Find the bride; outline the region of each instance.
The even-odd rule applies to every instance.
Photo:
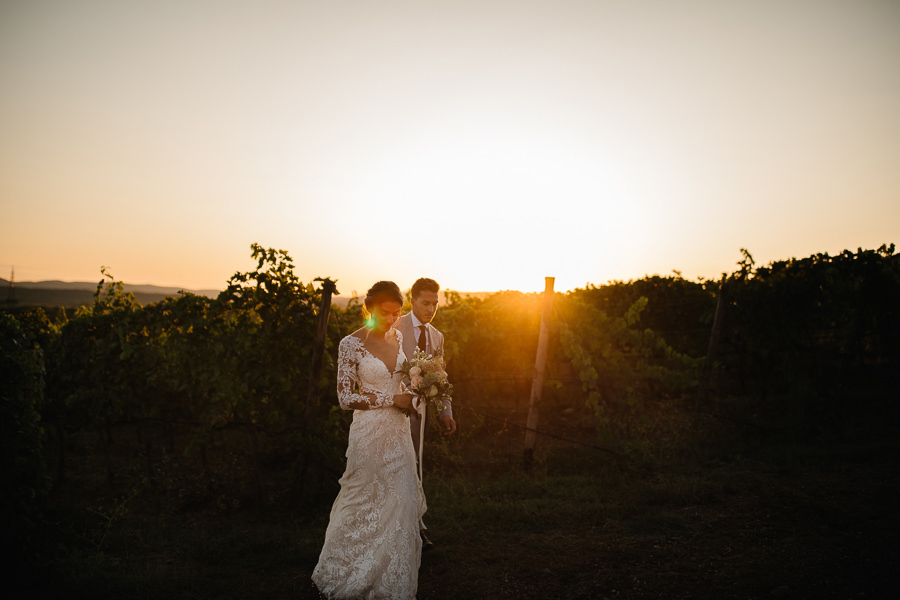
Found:
[[[339,483],[341,488],[333,505],[323,548],[311,578],[322,596],[329,599],[415,599],[422,544],[418,528],[426,508],[421,483],[418,479],[408,417],[401,409],[412,409],[412,395],[402,392],[401,375],[397,370],[404,360],[401,334],[394,327],[399,318],[403,299],[397,284],[381,280],[368,291],[364,304],[369,315],[364,326],[340,341],[338,357],[338,397],[341,408],[354,411],[349,434],[346,469]]]

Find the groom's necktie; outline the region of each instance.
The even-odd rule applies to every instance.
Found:
[[[418,348],[427,353],[427,346],[426,327],[423,325],[419,326],[421,331],[419,337],[417,344]]]

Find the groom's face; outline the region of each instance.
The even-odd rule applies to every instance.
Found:
[[[438,293],[430,291],[422,291],[411,301],[412,307],[412,311],[418,320],[424,324],[431,322],[436,312],[438,305]]]

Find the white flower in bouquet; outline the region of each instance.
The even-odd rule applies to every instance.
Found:
[[[447,374],[443,367],[443,360],[441,356],[435,356],[427,354],[420,349],[416,349],[413,358],[405,360],[399,371],[409,378],[408,390],[439,412],[443,410],[451,399],[453,387],[448,380]]]

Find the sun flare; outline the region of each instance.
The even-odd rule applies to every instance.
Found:
[[[583,286],[590,277],[614,272],[607,263],[624,260],[621,249],[629,247],[635,221],[643,218],[641,181],[632,166],[616,155],[613,140],[608,147],[537,121],[511,115],[467,113],[430,122],[379,148],[355,176],[347,200],[364,212],[373,206],[399,206],[401,215],[390,214],[383,217],[385,225],[395,218],[403,231],[413,231],[415,221],[430,222],[439,247],[425,250],[430,268],[447,273],[451,279],[464,281],[468,290],[517,289],[525,291],[542,290],[545,275],[557,277],[557,290]]]

